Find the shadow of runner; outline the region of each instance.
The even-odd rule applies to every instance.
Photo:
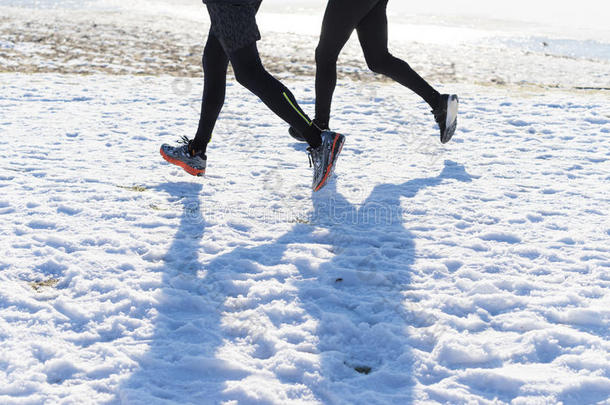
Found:
[[[436,177],[410,180],[402,184],[383,184],[376,186],[361,205],[353,205],[336,192],[334,183],[330,183],[326,192],[313,195],[315,223],[323,224],[329,231],[325,237],[334,255],[333,260],[320,266],[319,278],[305,281],[299,288],[300,298],[308,313],[319,320],[317,332],[319,340],[318,348],[321,358],[323,382],[319,385],[317,395],[326,403],[376,404],[397,403],[404,404],[412,402],[413,372],[413,360],[406,330],[410,320],[404,308],[404,292],[408,290],[416,252],[415,235],[403,227],[404,221],[412,207],[402,208],[401,198],[413,198],[423,189],[436,186],[447,180],[472,181],[463,166],[451,161],[445,161],[443,171]],[[333,285],[333,294],[320,294],[320,284]]]
[[[209,397],[221,391],[225,380],[245,377],[243,372],[216,358],[215,353],[222,340],[220,329],[220,309],[226,298],[218,291],[213,290],[219,286],[211,280],[213,276],[197,258],[206,224],[201,215],[199,197],[202,188],[200,184],[183,182],[162,184],[153,189],[169,194],[169,202],[181,204],[183,209],[180,223],[173,240],[159,267],[153,268],[151,272],[162,272],[162,290],[157,295],[155,330],[147,351],[139,359],[139,368],[121,387],[116,401],[125,404],[161,404],[187,403],[200,404],[209,403]]]
[[[412,180],[402,184],[384,184],[376,186],[362,205],[354,205],[336,192],[334,181],[322,192],[313,194],[313,215],[309,224],[296,224],[290,231],[270,243],[253,247],[239,247],[213,260],[207,267],[234,281],[223,315],[226,341],[217,355],[239,358],[252,372],[243,379],[228,379],[218,399],[245,404],[288,403],[292,401],[320,401],[326,404],[361,403],[407,403],[411,401],[413,384],[412,355],[405,330],[409,320],[403,309],[403,292],[408,289],[415,256],[415,236],[403,226],[405,211],[401,206],[401,198],[412,198],[423,189],[436,186],[447,180],[472,181],[462,165],[447,160],[439,176]]]

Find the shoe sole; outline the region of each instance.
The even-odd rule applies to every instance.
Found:
[[[444,144],[450,141],[454,134],[457,126],[457,120],[459,105],[459,100],[457,95],[451,95],[448,100],[447,105],[446,128],[442,138],[440,142]]]
[[[325,186],[327,182],[333,174],[336,162],[338,157],[342,150],[346,138],[342,135],[337,133],[334,139],[332,148],[332,152],[329,164],[326,169],[325,177],[322,180],[314,190],[316,192]],[[337,143],[340,139],[341,142],[337,147]]]
[[[194,176],[201,177],[203,177],[205,173],[205,170],[197,169],[193,168],[189,166],[185,163],[179,160],[172,158],[166,154],[161,147],[160,152],[160,153],[164,160],[165,160],[170,163],[178,166],[182,168],[188,173]]]

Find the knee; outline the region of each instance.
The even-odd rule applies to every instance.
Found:
[[[213,65],[209,52],[207,52],[207,46],[203,53],[201,61],[202,62],[202,66],[204,70],[212,65]]]
[[[207,46],[203,53],[202,58],[202,64],[204,71],[226,71],[228,64],[228,58],[223,52],[219,52],[213,47]]]
[[[256,84],[258,75],[261,68],[263,67],[250,64],[241,64],[235,65],[234,63],[233,68],[234,72],[236,81],[243,86],[248,89],[252,88]]]
[[[365,54],[365,59],[368,67],[372,72],[380,74],[386,74],[388,64],[392,61],[392,56],[388,52],[382,53],[374,52],[370,52]]]
[[[322,45],[318,45],[315,52],[315,57],[316,65],[320,67],[321,66],[335,66],[338,57],[338,53],[334,52],[327,47]]]
[[[236,81],[243,86],[247,88],[248,88],[248,84],[252,81],[251,76],[247,70],[248,69],[239,68],[235,68],[234,66],[234,73]]]
[[[204,71],[209,70],[212,66],[213,68],[214,64],[210,57],[204,53],[202,57],[202,66]]]

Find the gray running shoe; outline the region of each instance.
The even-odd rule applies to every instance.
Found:
[[[164,159],[170,163],[181,167],[188,173],[194,176],[204,176],[206,167],[207,158],[204,153],[198,153],[193,155],[191,146],[193,141],[188,139],[187,137],[183,137],[180,141],[183,145],[173,146],[164,143],[160,149],[160,153]]]
[[[332,176],[337,159],[342,149],[345,140],[345,136],[331,131],[324,131],[321,135],[322,139],[322,143],[316,148],[309,147],[308,149],[310,160],[310,164],[313,168],[313,176],[312,189],[317,192],[325,185]]]

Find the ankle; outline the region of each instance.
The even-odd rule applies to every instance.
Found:
[[[188,145],[188,151],[190,156],[193,157],[197,155],[205,155],[205,149],[198,146],[193,143],[195,142],[190,142]]]
[[[435,111],[441,107],[442,103],[442,94],[436,91],[435,90],[435,94],[433,98],[431,103],[429,102],[430,107]]]
[[[295,128],[300,134],[303,138],[311,147],[315,148],[321,144],[321,137],[322,131],[315,125],[306,125],[298,129]]]
[[[329,119],[323,119],[315,118],[313,121],[314,125],[319,129],[322,131],[330,129],[329,128]]]

